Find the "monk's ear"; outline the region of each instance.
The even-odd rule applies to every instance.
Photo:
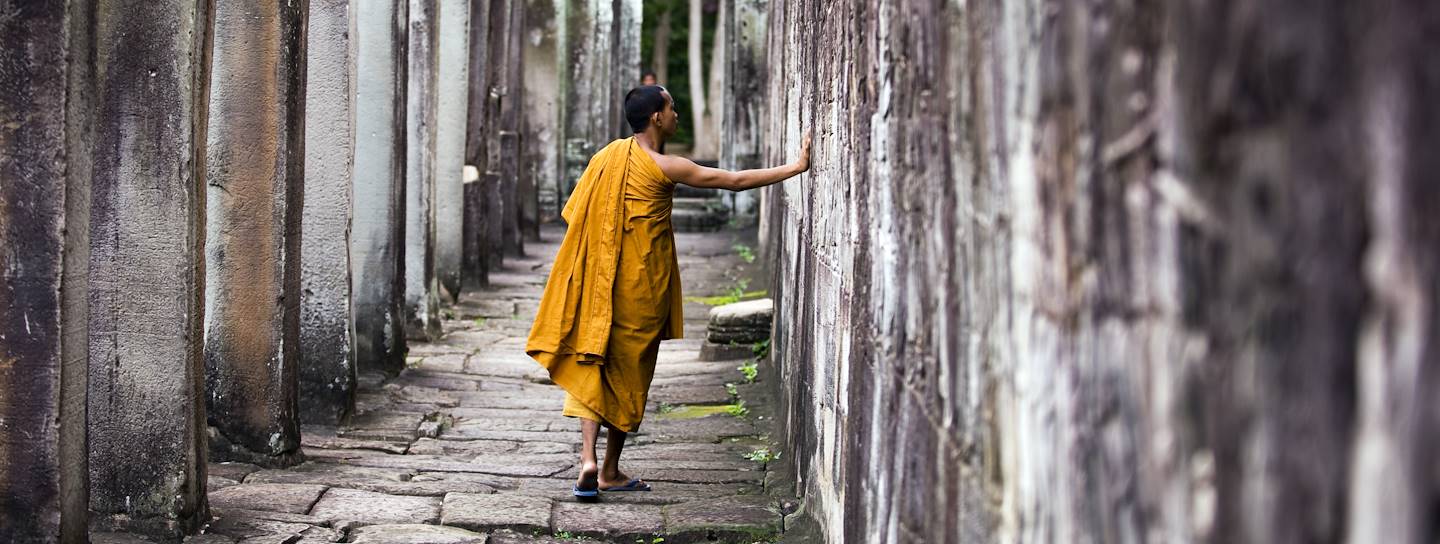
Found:
[[[651,126],[661,126],[659,111],[651,115],[649,119]]]

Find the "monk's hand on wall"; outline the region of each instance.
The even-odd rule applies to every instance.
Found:
[[[807,131],[802,139],[800,155],[796,162],[801,173],[809,170],[810,162],[812,135],[812,131]]]

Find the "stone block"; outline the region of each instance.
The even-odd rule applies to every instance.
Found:
[[[356,376],[351,337],[352,329],[350,239],[351,230],[356,107],[355,102],[356,57],[355,28],[356,9],[352,0],[316,0],[309,2],[306,71],[304,198],[301,233],[301,254],[299,403],[302,422],[335,425],[353,410]]]
[[[212,452],[217,460],[242,460],[268,466],[291,465],[299,460],[298,378],[300,313],[301,229],[304,176],[305,35],[306,17],[302,3],[276,7],[254,2],[219,2],[215,7],[207,154],[207,203],[205,302],[205,343],[207,418],[228,444],[215,443]]]
[[[717,306],[710,310],[707,337],[707,341],[712,344],[739,344],[747,346],[769,340],[774,311],[774,303],[772,299],[766,298]]]
[[[481,495],[454,493],[445,496],[441,524],[483,532],[507,529],[526,533],[534,531],[550,533],[552,502],[549,498],[507,494],[485,494]]]

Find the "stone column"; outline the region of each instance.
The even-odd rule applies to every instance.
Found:
[[[557,0],[526,0],[526,37],[523,44],[523,94],[525,118],[522,127],[523,175],[528,177],[536,192],[536,231],[527,235],[538,236],[538,223],[558,220],[563,203],[560,196],[559,155],[561,80],[561,68],[559,52],[563,21],[557,14]]]
[[[350,249],[353,288],[352,301],[355,318],[355,354],[358,369],[397,373],[404,368],[405,340],[402,311],[404,268],[405,107],[408,10],[405,2],[357,2],[357,7],[356,142],[353,196],[354,216]]]
[[[440,19],[443,25],[439,34],[438,91],[438,121],[436,141],[436,233],[435,267],[440,286],[456,302],[462,289],[461,272],[464,197],[463,184],[468,108],[470,16],[471,0],[441,0]]]
[[[568,3],[565,16],[564,73],[565,81],[563,111],[562,190],[561,203],[567,198],[588,163],[589,157],[610,140],[600,141],[608,131],[610,114],[609,101],[613,83],[610,78],[613,57],[610,36],[613,1],[564,0]]]
[[[464,193],[463,248],[462,279],[464,289],[473,291],[488,287],[488,267],[487,262],[488,248],[485,217],[485,184],[483,179],[466,180],[463,187]]]
[[[407,66],[405,204],[405,275],[404,303],[406,336],[412,339],[427,340],[437,338],[440,334],[438,288],[435,273],[435,199],[437,92],[438,6],[431,0],[409,0],[409,20]]]
[[[91,127],[96,145],[93,161],[90,229],[89,357],[88,440],[92,526],[102,529],[125,529],[173,539],[207,522],[203,336],[206,98],[208,91],[209,2],[131,0],[101,3],[94,13],[96,97]]]
[[[534,195],[533,186],[527,188],[521,178],[521,120],[520,109],[523,102],[523,59],[522,48],[524,32],[524,0],[506,0],[507,6],[503,53],[498,64],[502,69],[500,84],[503,90],[499,110],[499,144],[503,159],[498,170],[502,180],[504,251],[509,255],[524,256],[524,239],[522,232],[527,209],[533,223],[534,211],[533,203]]]
[[[0,307],[6,308],[0,323],[0,491],[0,542],[83,542],[86,538],[86,436],[85,417],[87,346],[86,309],[88,234],[86,227],[89,184],[90,142],[83,124],[91,98],[88,3],[56,1],[0,3],[0,32],[0,66],[4,66],[4,84],[0,84],[0,181],[0,263],[6,281],[0,283]],[[67,79],[74,82],[67,97]]]
[[[301,4],[282,5],[255,1],[231,0],[216,3],[207,161],[208,194],[205,347],[209,420],[219,434],[211,445],[217,457],[252,462],[268,466],[286,465],[300,461],[297,395],[297,377],[300,294],[300,231],[303,183],[303,165],[305,11]]]
[[[726,40],[722,108],[720,119],[720,167],[732,170],[761,168],[761,126],[763,100],[757,99],[764,94],[766,42],[766,0],[725,0],[728,9],[723,10]],[[731,205],[732,216],[747,224],[753,224],[758,218],[756,205],[759,191],[743,191],[725,194]]]
[[[352,0],[310,0],[309,7],[305,128],[305,205],[303,209],[301,236],[300,414],[303,422],[331,425],[339,423],[353,409],[356,377],[352,335],[354,328],[351,300],[350,244],[352,187],[355,141],[355,78],[356,74],[355,9]]]

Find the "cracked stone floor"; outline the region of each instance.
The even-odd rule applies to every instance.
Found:
[[[407,369],[397,377],[362,376],[355,415],[347,427],[303,427],[304,464],[286,469],[265,469],[249,464],[211,463],[209,474],[209,499],[214,517],[203,534],[187,538],[185,542],[541,543],[592,539],[623,543],[771,542],[779,537],[782,509],[765,492],[767,466],[744,456],[767,445],[760,438],[769,429],[769,405],[758,386],[745,384],[737,367],[744,359],[713,362],[699,361],[709,307],[697,301],[686,301],[686,339],[663,342],[645,423],[627,444],[621,469],[652,484],[654,491],[604,493],[601,504],[578,504],[569,492],[576,475],[580,437],[577,421],[560,415],[563,394],[522,350],[562,229],[546,228],[542,243],[527,243],[527,258],[508,258],[502,271],[491,274],[491,289],[463,295],[459,303],[445,310],[444,335],[434,343],[411,343]],[[676,234],[686,297],[725,294],[754,273],[733,244],[753,241],[754,231]],[[733,383],[749,414],[738,418],[721,407],[735,402],[725,384]],[[146,542],[132,535],[95,534],[94,543]]]

